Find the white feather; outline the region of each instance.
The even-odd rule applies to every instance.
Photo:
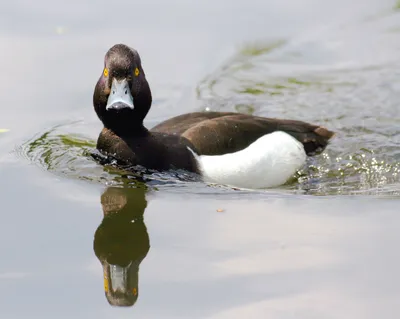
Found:
[[[265,188],[278,186],[283,184],[291,177],[305,164],[306,158],[306,154],[303,145],[293,137],[284,132],[277,131],[261,137],[244,149],[236,152],[217,156],[202,155],[198,155],[189,148],[197,160],[201,173],[205,182],[215,183],[244,188]]]

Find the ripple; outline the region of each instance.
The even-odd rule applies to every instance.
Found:
[[[322,154],[308,159],[308,165],[295,176],[292,181],[276,190],[265,190],[269,192],[307,194],[320,196],[357,195],[400,196],[400,39],[395,32],[387,32],[388,28],[397,31],[400,27],[397,16],[387,15],[366,21],[359,25],[341,28],[326,34],[318,34],[317,38],[286,40],[253,44],[241,48],[235,56],[198,84],[197,97],[203,110],[232,111],[269,117],[297,119],[320,124],[336,132],[337,136]],[[20,147],[18,153],[49,172],[66,177],[109,185],[134,185],[143,181],[155,189],[167,189],[171,191],[214,194],[233,194],[234,190],[221,186],[204,185],[195,175],[180,171],[158,173],[146,170],[124,171],[112,165],[100,165],[92,156],[102,159],[95,149],[95,141],[81,134],[81,123],[65,123],[37,135]],[[380,19],[390,19],[382,24],[383,28],[379,27]],[[368,32],[369,37],[360,36]],[[263,191],[254,191],[257,195]]]
[[[137,187],[144,183],[153,190],[165,190],[184,193],[221,195],[225,194],[230,196],[234,193],[261,194],[266,192],[270,195],[279,193],[281,197],[285,193],[305,194],[322,196],[335,195],[400,195],[400,162],[390,163],[390,159],[384,160],[372,151],[365,149],[350,154],[340,153],[331,150],[308,160],[308,165],[295,176],[291,182],[278,189],[268,190],[245,190],[217,185],[207,185],[201,182],[197,175],[183,171],[158,172],[137,168],[132,172],[115,167],[113,163],[109,163],[95,150],[95,141],[89,138],[70,131],[79,132],[79,123],[70,123],[57,126],[45,132],[38,134],[17,149],[19,156],[29,160],[43,169],[59,176],[108,186]],[[108,163],[102,166],[100,162]]]
[[[17,155],[33,163],[42,169],[61,177],[100,184],[105,186],[124,187],[142,187],[143,184],[155,191],[162,189],[174,192],[189,192],[199,194],[217,193],[222,194],[232,191],[230,188],[205,185],[196,174],[180,170],[161,172],[147,170],[142,167],[136,167],[131,170],[124,170],[116,166],[96,150],[96,141],[76,132],[84,131],[82,122],[74,122],[58,125],[36,135],[15,150]]]
[[[384,37],[378,32],[372,32],[367,44],[362,42],[363,38],[359,39],[360,26],[354,29],[338,31],[334,30],[333,34],[325,34],[320,38],[294,43],[281,41],[279,46],[274,44],[266,43],[264,50],[261,43],[253,51],[254,43],[247,49],[242,49],[224,65],[206,78],[197,88],[198,98],[203,109],[207,111],[239,111],[245,113],[269,117],[297,119],[322,125],[338,133],[336,137],[323,154],[309,159],[309,167],[301,171],[296,178],[297,182],[286,186],[286,189],[314,195],[390,195],[398,196],[400,192],[400,105],[400,39],[394,35]],[[378,60],[375,49],[371,47],[371,43],[380,43]],[[356,51],[360,56],[353,56]],[[367,22],[362,26],[368,28]]]
[[[331,157],[328,153],[323,154],[321,158],[317,159],[306,168],[298,173],[298,184],[297,189],[309,194],[322,195],[338,195],[342,194],[347,195],[392,195],[396,196],[400,195],[400,162],[393,163],[380,159],[373,152],[363,149],[358,152],[344,156]]]

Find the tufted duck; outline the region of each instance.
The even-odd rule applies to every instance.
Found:
[[[262,188],[278,186],[285,183],[293,174],[305,164],[306,156],[320,153],[324,150],[334,133],[320,126],[293,120],[267,118],[231,112],[197,112],[184,114],[167,120],[149,130],[143,126],[143,121],[151,106],[152,100],[151,91],[137,51],[123,44],[116,44],[106,54],[102,73],[95,87],[93,98],[94,109],[104,125],[97,142],[97,149],[104,154],[115,158],[120,163],[127,165],[140,165],[149,169],[166,170],[174,168],[183,169],[201,174],[205,181],[247,188]]]

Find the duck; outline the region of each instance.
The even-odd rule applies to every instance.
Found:
[[[307,157],[322,153],[335,133],[321,126],[297,120],[270,118],[234,112],[222,112],[210,111],[186,113],[168,119],[149,129],[144,126],[144,120],[150,110],[152,102],[152,93],[144,71],[140,56],[137,50],[124,44],[116,44],[106,52],[102,72],[95,86],[93,96],[93,107],[98,117],[104,126],[97,140],[96,148],[104,156],[111,157],[120,165],[133,167],[138,166],[157,171],[180,169],[199,174],[206,183],[253,189],[277,187],[284,184],[292,178],[298,170],[305,166]]]

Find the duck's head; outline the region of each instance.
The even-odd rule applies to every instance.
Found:
[[[151,91],[141,64],[139,53],[135,50],[123,44],[117,44],[108,50],[105,56],[102,73],[95,87],[93,98],[93,102],[96,113],[105,126],[115,132],[124,134],[130,132],[143,128],[143,121],[150,108],[152,100]]]

